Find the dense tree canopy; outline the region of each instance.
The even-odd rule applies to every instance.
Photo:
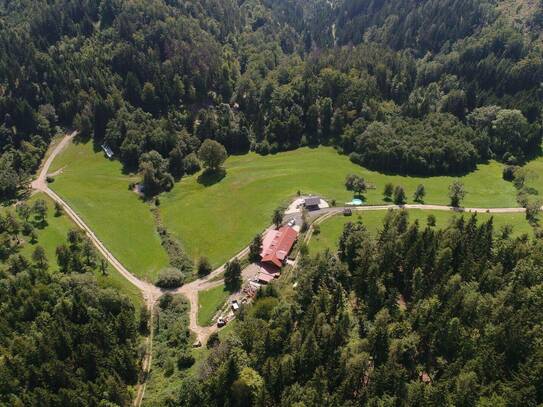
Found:
[[[540,12],[485,1],[394,1],[326,0],[179,1],[38,1],[21,0],[1,3],[0,63],[0,198],[14,198],[37,165],[58,126],[75,126],[83,137],[107,144],[130,171],[141,170],[152,194],[171,188],[172,180],[200,169],[194,154],[206,138],[224,145],[229,154],[253,150],[265,154],[318,143],[333,144],[346,153],[356,152],[363,164],[386,158],[389,163],[377,165],[396,172],[443,173],[471,170],[474,161],[495,158],[513,163],[521,162],[535,153],[542,138],[538,123],[541,114],[542,50],[536,45]],[[369,140],[361,136],[374,121],[381,123],[399,143],[390,157],[382,157],[381,150],[390,147],[388,137],[367,153]],[[143,154],[155,151],[166,161],[165,172],[140,162]],[[458,118],[459,124],[429,116],[435,113],[450,113]],[[431,161],[425,139],[436,143],[436,158],[442,165]],[[522,26],[512,25],[508,16],[522,12]],[[482,112],[495,115],[490,122],[476,118]],[[461,127],[471,125],[475,134]],[[429,139],[419,134],[429,130]]]
[[[136,345],[136,327],[133,305],[124,297],[112,290],[98,288],[92,277],[81,275],[70,277],[51,276],[38,258],[34,258],[36,267],[28,265],[16,274],[0,271],[0,374],[0,405],[97,405],[108,402],[117,405],[131,405],[131,397],[127,390],[127,385],[135,384],[138,373]]]
[[[253,306],[240,315],[235,335],[215,347],[200,371],[199,382],[189,378],[179,387],[177,403],[181,405],[248,405],[353,406],[357,405],[428,406],[539,405],[543,400],[542,386],[543,364],[541,342],[543,245],[524,236],[513,240],[507,230],[494,231],[492,221],[478,223],[475,215],[468,218],[458,217],[442,231],[410,222],[405,211],[389,212],[378,235],[372,238],[362,223],[347,223],[341,236],[337,256],[328,252],[303,261],[298,271],[296,292],[283,297],[272,287],[261,292]]]
[[[149,197],[170,189],[186,174],[195,174],[203,164],[216,170],[228,155],[253,151],[264,155],[305,146],[331,145],[361,165],[386,172],[426,175],[465,173],[484,160],[497,159],[510,165],[504,175],[519,187],[519,201],[536,217],[539,206],[528,200],[523,172],[516,167],[540,152],[541,136],[543,65],[541,1],[437,0],[17,0],[0,2],[0,200],[21,199],[54,134],[74,128],[82,139],[109,146],[126,171],[140,173],[144,192]],[[262,291],[252,307],[239,313],[239,333],[228,341],[211,341],[211,354],[197,376],[186,378],[170,401],[174,405],[388,406],[392,405],[529,406],[543,403],[541,328],[542,246],[526,238],[510,239],[508,229],[494,233],[491,222],[477,226],[475,219],[458,219],[443,231],[410,223],[404,212],[388,216],[378,237],[371,238],[361,223],[349,223],[342,234],[338,256],[329,253],[301,262],[298,288],[286,299],[272,287]],[[84,272],[106,268],[86,237],[73,230],[51,259],[38,245],[28,259],[19,252],[24,239],[35,244],[37,228],[47,223],[43,204],[38,202],[0,213],[0,405],[129,405],[127,386],[135,383],[137,368],[134,311],[126,299],[95,286]],[[157,315],[158,366],[175,375],[195,362],[186,350],[189,338],[183,314],[187,304],[165,295]],[[179,246],[164,229],[159,234],[175,268],[164,271],[158,285],[179,286],[190,263]],[[407,199],[401,185],[386,185],[384,197],[401,205]],[[230,288],[238,288],[241,265],[237,260],[230,263],[226,275]],[[450,188],[452,205],[460,205],[466,191],[456,182]],[[355,175],[345,185],[359,195],[367,183]],[[258,260],[261,240],[254,239],[250,258]],[[46,270],[56,260],[62,275],[50,276]],[[277,210],[272,221],[279,227],[284,212]],[[416,199],[424,200],[424,188],[417,188]],[[203,275],[211,268],[201,261]]]

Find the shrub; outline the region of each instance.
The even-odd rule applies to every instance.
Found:
[[[175,268],[166,268],[161,271],[155,283],[156,286],[162,288],[175,288],[179,287],[183,284],[184,280],[183,273],[179,270]]]
[[[200,171],[201,167],[200,162],[196,154],[195,153],[191,153],[185,157],[184,162],[184,166],[185,172],[189,175],[195,174],[196,172]]]
[[[49,183],[53,183],[55,179],[53,177],[49,176],[46,177],[46,182]]]
[[[505,167],[504,167],[502,175],[503,179],[507,181],[513,181],[515,177],[515,172],[517,168],[518,167],[510,165]]]
[[[220,344],[220,340],[219,336],[217,332],[213,332],[209,337],[206,346],[209,350],[210,349],[214,347],[219,344]]]
[[[171,358],[167,358],[164,364],[164,374],[166,377],[170,377],[174,372],[174,364],[172,359]]]
[[[195,363],[195,359],[191,354],[187,352],[182,352],[179,356],[177,360],[177,365],[180,370],[189,368]]]
[[[264,141],[256,144],[255,147],[255,151],[257,154],[264,155],[264,156],[269,154],[270,152],[270,147],[269,143],[265,140]]]
[[[198,264],[198,276],[202,277],[207,275],[211,273],[212,269],[212,267],[209,261],[206,257],[201,257]]]
[[[271,297],[265,297],[257,300],[253,306],[252,311],[254,317],[264,320],[269,320],[271,316],[273,310],[278,304],[277,298]]]
[[[29,222],[24,222],[22,227],[22,231],[23,235],[28,236],[31,234],[34,229],[33,225]]]

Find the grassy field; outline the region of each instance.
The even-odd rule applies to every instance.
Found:
[[[56,260],[56,248],[66,241],[68,231],[76,226],[67,215],[55,216],[54,205],[53,201],[45,194],[40,193],[35,195],[28,201],[31,205],[36,199],[42,199],[46,201],[48,207],[47,222],[45,227],[36,229],[38,238],[36,243],[25,242],[21,251],[21,254],[30,259],[36,246],[39,245],[43,247],[46,253],[49,265],[49,271],[58,272],[58,266]],[[94,273],[100,287],[111,287],[126,295],[130,298],[138,312],[143,303],[143,299],[139,290],[128,282],[113,268],[109,266],[107,275],[103,275],[97,271]]]
[[[202,326],[206,326],[210,325],[215,314],[224,304],[230,294],[225,289],[224,285],[221,285],[198,293],[198,302],[199,306],[198,313],[198,325]]]
[[[526,182],[526,186],[533,188],[538,194],[536,195],[540,198],[543,198],[543,157],[540,157],[526,164],[525,168],[528,174]]]
[[[350,217],[345,217],[341,215],[335,216],[325,221],[320,224],[320,234],[314,235],[309,243],[309,248],[311,255],[326,249],[336,250],[339,238],[342,232],[344,224],[350,221],[354,222],[361,220],[371,234],[376,234],[381,227],[386,213],[382,211],[368,211],[361,213],[355,213]],[[495,230],[498,231],[503,226],[508,224],[513,226],[513,235],[518,236],[525,233],[533,236],[533,230],[526,220],[524,213],[508,213],[496,214],[478,213],[477,217],[480,222],[486,221],[493,216]],[[431,213],[436,217],[436,228],[442,228],[446,226],[454,216],[462,216],[453,212],[441,211],[415,210],[409,210],[409,219],[411,223],[417,220],[422,227],[425,227],[427,223],[427,218]],[[468,218],[471,214],[467,213],[463,215]]]
[[[415,177],[390,176],[367,170],[350,162],[347,157],[340,155],[331,148],[321,147],[317,149],[304,148],[293,151],[263,157],[252,153],[241,156],[231,156],[226,163],[226,176],[214,185],[206,186],[198,182],[198,175],[184,178],[171,192],[161,196],[161,210],[165,224],[182,242],[189,254],[195,259],[203,255],[207,256],[215,266],[220,265],[250,242],[254,235],[265,228],[270,222],[272,212],[279,205],[287,202],[298,192],[319,194],[330,199],[336,199],[339,204],[350,200],[353,195],[344,189],[344,177],[350,173],[356,173],[365,177],[367,181],[375,185],[376,189],[367,191],[366,197],[368,204],[383,204],[382,189],[387,182],[404,185],[410,202],[417,185],[423,183],[427,190],[426,203],[449,204],[448,187],[454,178],[448,177],[419,178]],[[502,166],[494,161],[461,178],[468,192],[464,204],[471,207],[507,207],[516,206],[515,196],[516,192],[512,184],[502,180]]]
[[[94,152],[91,143],[85,144],[72,144],[56,158],[50,172],[60,171],[51,186],[84,220],[109,249],[131,272],[149,281],[154,281],[160,269],[168,266],[168,259],[155,229],[154,220],[148,206],[138,198],[136,194],[128,190],[129,183],[137,178],[122,174],[121,164],[117,161],[110,161],[104,158],[103,152]]]
[[[21,254],[29,258],[37,245],[42,246],[45,251],[51,271],[58,271],[58,266],[56,260],[56,247],[66,242],[67,232],[75,226],[68,217],[64,215],[58,217],[54,216],[54,203],[48,196],[42,193],[37,193],[29,199],[28,204],[31,205],[38,199],[44,199],[48,206],[47,221],[45,227],[35,228],[38,236],[38,241],[33,244],[28,242],[22,247]]]

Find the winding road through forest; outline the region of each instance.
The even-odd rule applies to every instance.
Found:
[[[210,334],[218,330],[215,325],[207,327],[199,326],[197,322],[198,302],[198,292],[221,285],[223,279],[217,278],[224,270],[224,266],[219,267],[207,276],[184,285],[176,290],[163,290],[146,281],[140,279],[129,271],[123,265],[107,248],[91,229],[67,202],[48,187],[47,178],[51,165],[60,152],[77,136],[77,130],[62,138],[60,142],[55,146],[43,164],[37,177],[31,184],[33,190],[45,193],[54,201],[61,205],[68,215],[80,229],[84,231],[97,249],[111,265],[117,271],[132,284],[140,290],[148,308],[151,312],[155,303],[164,293],[179,294],[186,296],[190,304],[190,310],[189,315],[190,329],[203,345]],[[387,210],[393,208],[417,209],[468,212],[505,213],[514,213],[525,212],[525,208],[464,208],[460,209],[442,205],[434,205],[417,204],[401,206],[391,205],[357,207],[352,209],[358,211],[370,211]],[[314,220],[318,223],[343,211],[343,207],[334,207],[319,210],[315,213]],[[144,377],[150,370],[151,366],[153,333],[151,320],[151,333],[147,339],[147,353],[143,361],[143,371]],[[143,380],[137,388],[137,393],[134,405],[139,406],[143,398],[146,380]],[[244,257],[250,251],[248,246],[231,259]],[[309,241],[312,235],[311,231],[305,236],[305,242]]]

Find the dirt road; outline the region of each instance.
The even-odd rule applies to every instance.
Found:
[[[31,186],[34,191],[40,191],[46,194],[53,200],[61,205],[65,212],[74,222],[89,238],[96,248],[121,275],[140,290],[148,308],[151,312],[155,303],[163,293],[160,289],[149,283],[139,279],[131,273],[120,263],[72,208],[59,196],[49,188],[47,181],[47,177],[51,165],[56,157],[73,139],[78,132],[74,132],[69,135],[66,135],[53,150],[42,166],[37,178],[32,182]],[[142,361],[142,372],[144,376],[150,371],[152,360],[153,326],[153,322],[151,319],[151,332],[146,341],[147,352]],[[137,387],[134,405],[140,406],[145,390],[146,382],[144,379]]]
[[[186,296],[190,304],[190,311],[189,316],[190,328],[203,345],[211,333],[218,331],[216,326],[203,327],[199,326],[197,321],[198,305],[198,292],[212,288],[222,284],[222,279],[215,278],[224,272],[224,266],[219,267],[207,276],[187,284],[175,290],[161,290],[152,284],[140,279],[126,269],[123,265],[106,247],[77,213],[59,196],[48,187],[47,176],[52,163],[58,154],[73,140],[78,132],[73,132],[63,138],[53,150],[42,166],[37,178],[31,184],[33,190],[43,192],[60,205],[77,226],[83,230],[97,249],[118,272],[132,284],[140,290],[148,308],[152,310],[157,300],[167,292]],[[442,205],[432,205],[417,204],[400,206],[390,205],[353,207],[353,211],[372,211],[404,208],[409,209],[420,209],[465,212],[510,213],[526,212],[524,208],[464,208],[460,209]],[[316,211],[312,216],[319,223],[330,217],[343,212],[343,207],[333,207]],[[151,328],[151,334],[147,340],[148,350],[143,362],[143,369],[144,375],[150,371],[152,354],[152,337],[153,333]],[[135,405],[139,407],[145,391],[145,380],[137,389]],[[248,246],[231,259],[240,258],[248,254],[249,248]],[[304,240],[308,242],[312,237],[312,228]]]

